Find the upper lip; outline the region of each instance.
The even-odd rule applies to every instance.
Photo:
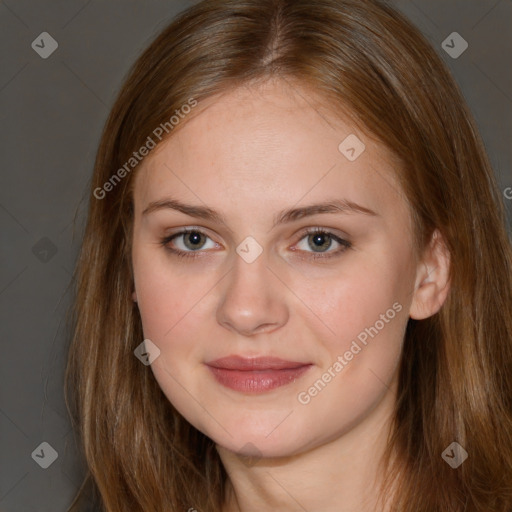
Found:
[[[233,355],[233,356],[224,357],[205,363],[207,365],[216,368],[245,371],[258,370],[277,370],[298,368],[309,365],[311,363],[307,363],[284,360],[279,358],[264,356],[266,357],[245,357]]]

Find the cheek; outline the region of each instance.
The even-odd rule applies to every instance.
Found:
[[[166,255],[143,254],[141,250],[141,255],[134,254],[134,278],[136,283],[138,306],[142,321],[145,336],[158,344],[167,343],[176,329],[191,316],[197,313],[201,300],[213,286],[212,278],[207,276],[207,271],[203,274],[180,271],[179,266],[175,264],[171,266]]]
[[[409,283],[406,273],[391,261],[380,260],[374,264],[358,262],[353,265],[348,265],[339,275],[327,280],[308,281],[307,287],[297,282],[296,286],[301,288],[301,295],[308,298],[304,301],[307,307],[314,312],[318,323],[325,334],[331,352],[342,353],[349,349],[351,342],[358,338],[363,342],[370,336],[369,331],[374,334],[376,328],[380,333],[391,331],[404,321],[394,322],[399,312],[406,309]],[[402,329],[399,325],[398,332]]]
[[[151,365],[151,369],[162,390],[170,401],[179,411],[189,414],[191,410],[190,393],[194,396],[200,396],[200,390],[196,389],[195,384],[198,378],[195,373],[199,363],[204,359],[202,342],[207,339],[208,329],[198,317],[207,314],[204,309],[207,304],[208,291],[214,286],[215,281],[205,273],[181,273],[177,265],[171,266],[164,261],[159,263],[158,258],[147,256],[134,261],[134,273],[137,290],[138,305],[145,339],[150,339],[160,350],[160,354]]]
[[[390,383],[399,362],[408,314],[410,278],[406,254],[395,251],[392,257],[382,257],[375,261],[361,258],[347,267],[338,278],[310,284],[308,295],[311,307],[322,322],[322,334],[316,339],[323,343],[317,371],[303,385],[297,401],[303,405],[312,404],[305,409],[315,417],[332,403],[338,403],[335,414],[341,423],[360,415],[380,398]]]
[[[403,338],[408,319],[407,310],[394,286],[377,280],[377,274],[371,274],[364,278],[347,281],[328,297],[330,304],[329,308],[324,308],[324,320],[334,332],[323,337],[322,355],[316,372],[302,382],[295,399],[305,432],[314,432],[321,437],[335,436],[347,431],[370,413],[390,390],[400,361]]]

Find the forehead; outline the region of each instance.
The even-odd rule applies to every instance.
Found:
[[[195,199],[219,209],[228,202],[240,207],[261,209],[262,200],[266,208],[278,210],[283,206],[323,199],[337,195],[358,202],[370,203],[375,210],[397,209],[397,195],[402,201],[402,193],[395,177],[399,162],[389,150],[369,135],[360,131],[348,117],[333,111],[327,100],[316,95],[311,90],[283,81],[240,87],[210,98],[200,104],[195,111],[172,136],[162,142],[142,163],[136,173],[134,191],[136,210],[140,211],[147,202],[158,200],[167,194]]]

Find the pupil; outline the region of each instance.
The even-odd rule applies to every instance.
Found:
[[[193,233],[189,233],[188,237],[185,238],[185,241],[188,242],[186,245],[192,244],[192,248],[196,248],[197,244],[200,244],[201,234],[197,232],[191,232]]]
[[[329,242],[325,243],[325,241],[329,238],[324,234],[317,234],[313,235],[313,240],[316,248],[322,248],[322,246],[326,246],[324,248],[328,249],[330,244]]]

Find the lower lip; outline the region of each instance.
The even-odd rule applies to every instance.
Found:
[[[218,382],[224,386],[237,391],[249,393],[257,393],[271,390],[283,386],[292,382],[304,374],[312,365],[306,365],[297,368],[274,370],[264,370],[250,371],[230,370],[208,366],[208,367]]]

